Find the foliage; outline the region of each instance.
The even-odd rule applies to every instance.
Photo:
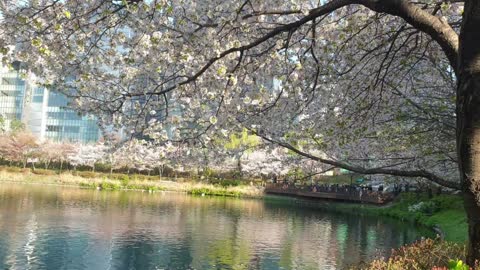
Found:
[[[449,269],[465,269],[465,267],[461,261],[461,260],[465,260],[466,253],[465,246],[439,240],[425,239],[410,245],[405,246],[393,251],[389,259],[385,260],[375,260],[367,265],[362,266],[353,269],[378,270],[384,270],[425,269],[437,269],[445,267]],[[452,259],[456,263],[452,265]]]
[[[455,108],[456,62],[446,56],[455,55],[456,46],[436,36],[451,37],[458,43],[456,31],[461,20],[462,4],[454,3],[439,10],[437,4],[431,1],[421,4],[411,1],[388,1],[389,8],[380,9],[375,0],[291,1],[261,1],[247,5],[242,1],[161,1],[97,1],[26,1],[21,4],[6,2],[2,6],[2,31],[0,35],[0,49],[6,64],[21,60],[37,75],[40,84],[55,85],[71,96],[77,96],[72,105],[81,110],[97,113],[103,124],[124,130],[138,138],[145,138],[149,147],[165,147],[165,140],[188,141],[190,147],[207,148],[238,156],[261,137],[272,148],[279,146],[305,158],[358,171],[369,167],[371,173],[383,173],[453,181],[458,180],[457,163],[450,157],[455,155]],[[141,162],[136,155],[116,155],[110,150],[107,163],[113,168],[131,166],[148,172],[165,165],[182,167],[189,162],[178,162],[184,156],[157,151],[144,151]],[[211,155],[196,149],[195,157],[204,156],[202,169],[211,166]],[[375,16],[377,12],[396,11],[400,2],[410,8],[384,16]],[[433,27],[440,18],[448,22],[441,31]],[[417,18],[428,18],[428,22],[414,24]],[[413,9],[426,16],[410,16]],[[414,28],[423,25],[432,31]],[[402,18],[407,18],[408,28]],[[215,146],[220,141],[225,145]]]
[[[439,210],[439,208],[434,201],[422,202],[424,201],[417,203],[409,206],[408,209],[409,212],[420,212],[426,214],[430,214],[430,215]]]
[[[458,260],[458,259],[456,260],[450,260],[448,264],[448,269],[451,270],[468,270],[471,268],[468,265],[464,264],[462,260]]]
[[[25,124],[19,120],[17,119],[15,119],[10,122],[10,131],[14,133],[21,132],[25,131]]]
[[[226,143],[222,141],[218,141],[217,143],[224,143],[224,147],[228,150],[232,150],[239,149],[243,147],[247,148],[246,150],[250,149],[256,146],[260,143],[260,139],[258,136],[252,135],[248,133],[247,129],[243,129],[241,133],[237,134],[234,133],[230,134],[230,135]]]
[[[209,181],[212,184],[217,185],[223,187],[234,186],[238,186],[242,184],[242,181],[237,179],[232,180],[224,179],[213,179]]]
[[[402,194],[402,195],[395,204],[388,208],[378,210],[384,215],[393,217],[402,220],[409,220],[428,227],[439,227],[445,234],[446,241],[447,240],[461,243],[466,241],[467,233],[466,215],[463,205],[463,201],[460,196],[450,195],[444,195],[436,196],[430,199],[424,194],[420,195],[411,193],[409,194]],[[416,205],[420,203],[429,207],[424,208],[425,211],[419,211],[413,212],[409,211],[412,205]]]
[[[89,171],[77,171],[79,172],[75,172],[74,175],[76,175],[86,178],[93,178],[98,177],[98,173],[93,172]]]
[[[240,197],[241,195],[242,194],[236,191],[232,191],[225,189],[221,189],[201,188],[194,188],[190,190],[189,189],[188,193],[194,195],[199,195],[203,196],[206,195],[221,196],[236,197]]]
[[[55,171],[43,169],[38,169],[38,168],[34,170],[32,170],[33,175],[34,174],[43,175],[56,175],[57,173]]]
[[[8,172],[9,167],[0,167],[0,182],[5,181],[23,182],[47,184],[76,185],[83,188],[95,189],[120,190],[159,191],[172,191],[183,192],[200,195],[202,194],[219,196],[248,197],[263,197],[263,189],[255,186],[246,185],[233,187],[223,187],[189,181],[189,182],[158,181],[158,177],[154,177],[153,181],[146,178],[142,179],[143,180],[130,178],[126,186],[124,180],[108,178],[109,174],[98,174],[98,177],[92,178],[86,178],[79,176],[73,175],[67,172],[52,175],[42,174],[30,174],[30,169],[26,170],[15,168],[15,172]]]

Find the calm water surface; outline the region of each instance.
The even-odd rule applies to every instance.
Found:
[[[411,226],[378,218],[351,216],[328,213],[295,205],[291,200],[282,199],[256,200],[209,197],[197,197],[173,193],[111,192],[49,186],[10,184],[0,184],[0,269],[254,269],[338,269],[377,256],[386,256],[390,249],[418,239],[424,233]]]

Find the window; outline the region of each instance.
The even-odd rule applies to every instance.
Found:
[[[43,103],[43,96],[35,96],[32,98],[32,102],[35,103]]]
[[[44,88],[35,88],[34,95],[39,95],[43,96],[44,94]]]
[[[18,78],[11,78],[6,77],[2,78],[2,84],[5,85],[16,85],[17,79]]]
[[[21,91],[7,90],[1,90],[0,93],[1,96],[19,96],[21,93]]]
[[[67,98],[63,95],[58,93],[50,92],[49,95],[49,99],[48,106],[51,107],[63,107],[67,106],[68,102]]]
[[[80,130],[81,129],[77,126],[65,126],[64,128],[64,132],[69,133],[78,133]]]
[[[60,126],[48,125],[47,127],[47,131],[54,132],[59,132],[61,131],[61,127]]]
[[[20,79],[16,77],[3,77],[1,83],[1,84],[5,85],[9,85],[13,86],[17,85],[19,86],[23,86],[25,85],[25,81]]]

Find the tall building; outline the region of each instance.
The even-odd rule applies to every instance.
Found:
[[[4,67],[0,68],[0,114],[5,120],[4,126],[8,128],[14,120],[18,120],[25,124],[25,127],[41,140],[46,139],[57,141],[66,141],[86,143],[99,141],[100,133],[96,118],[90,115],[81,115],[68,106],[69,99],[64,95],[58,92],[52,91],[44,87],[35,85],[35,80],[34,75],[30,74],[23,75],[20,64],[17,63],[14,70],[10,70]]]

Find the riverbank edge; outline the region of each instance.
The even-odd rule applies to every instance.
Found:
[[[316,200],[311,200],[288,196],[266,195],[263,188],[251,185],[244,185],[228,187],[190,181],[186,182],[140,180],[126,178],[121,180],[117,179],[110,179],[106,176],[101,178],[95,177],[91,178],[74,175],[70,172],[65,172],[58,174],[53,172],[47,175],[37,174],[28,170],[13,172],[8,171],[4,168],[0,168],[0,182],[7,182],[41,184],[68,186],[91,189],[137,191],[146,191],[151,192],[166,191],[181,192],[194,195],[218,196],[266,199],[270,201],[281,198],[303,206],[312,207],[326,211],[356,215],[384,216],[399,220],[408,222],[431,229],[448,241],[459,243],[465,243],[467,235],[467,227],[466,216],[463,206],[463,202],[460,196],[452,195],[441,195],[428,199],[426,195],[411,194],[401,194],[395,201],[383,206],[338,202],[331,202]],[[434,213],[426,214],[419,212],[413,213],[408,210],[409,206],[420,203],[418,202],[434,202],[438,207]]]
[[[337,202],[310,200],[297,197],[291,201],[297,205],[299,204],[303,206],[315,208],[324,211],[353,215],[366,216],[381,216],[407,222],[430,229],[446,241],[464,244],[467,239],[467,233],[468,227],[466,214],[463,205],[463,201],[461,197],[457,195],[440,195],[429,199],[426,194],[419,195],[412,193],[405,193],[398,196],[394,201],[383,206],[379,206],[368,204],[361,204],[342,202]],[[426,213],[409,211],[409,207],[421,202],[427,203],[431,202],[438,206],[433,213]],[[276,195],[270,195],[267,197],[270,201],[281,200],[287,198],[291,199],[293,197]]]
[[[167,191],[187,193],[192,195],[209,196],[239,197],[246,198],[262,198],[264,194],[261,187],[243,185],[241,186],[224,187],[205,183],[191,182],[177,182],[165,180],[152,181],[150,180],[128,180],[110,179],[106,177],[98,178],[89,178],[73,175],[69,172],[65,172],[58,174],[41,175],[30,172],[9,172],[0,169],[0,182],[7,183],[39,184],[77,187],[79,188],[118,191],[139,191],[156,192]]]

